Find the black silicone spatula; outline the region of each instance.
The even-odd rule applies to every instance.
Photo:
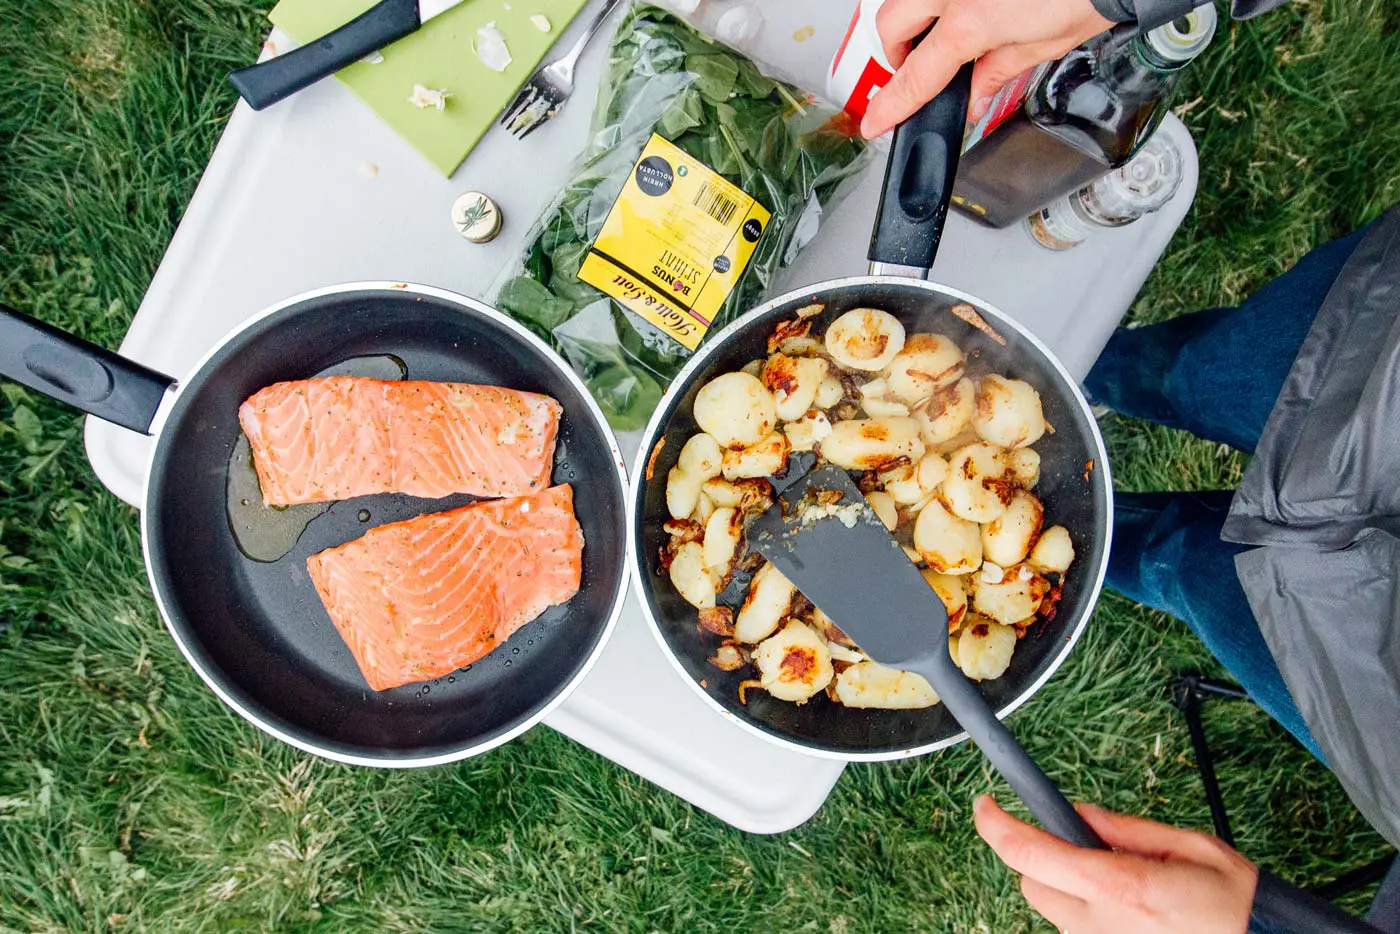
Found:
[[[801,475],[802,464],[792,463],[788,475],[775,481],[779,501],[748,526],[748,541],[859,646],[864,655],[881,664],[923,675],[957,720],[1046,830],[1081,847],[1107,848],[995,715],[973,683],[955,666],[948,649],[946,608],[868,504],[845,470],[828,464]]]

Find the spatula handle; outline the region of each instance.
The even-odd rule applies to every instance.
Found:
[[[936,686],[942,700],[960,724],[1045,830],[1081,848],[1109,849],[1106,845],[996,716],[974,684],[948,662],[952,675],[934,660],[928,660],[919,673]],[[939,671],[927,671],[931,666],[938,666]]]

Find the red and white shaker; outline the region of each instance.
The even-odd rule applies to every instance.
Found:
[[[876,27],[876,15],[884,0],[859,0],[848,30],[833,60],[827,82],[827,92],[829,99],[841,105],[843,109],[858,119],[865,114],[869,101],[891,78],[894,70],[886,56]]]

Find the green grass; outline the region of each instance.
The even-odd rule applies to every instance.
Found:
[[[1019,900],[1013,879],[972,836],[969,807],[975,793],[1001,789],[973,749],[961,748],[908,763],[851,767],[820,814],[797,831],[766,839],[739,833],[545,728],[467,764],[410,773],[365,772],[310,759],[267,739],[226,712],[184,664],[158,620],[143,577],[135,513],[102,490],[84,460],[78,418],[56,405],[10,390],[0,402],[0,794],[0,931],[619,931],[1014,932],[1046,929]],[[258,8],[228,0],[0,0],[0,300],[115,347],[153,273],[234,101],[222,75],[253,57],[265,25]],[[1228,29],[1192,73],[1179,99],[1201,149],[1203,179],[1195,208],[1132,313],[1144,321],[1238,300],[1317,244],[1372,218],[1400,197],[1400,8],[1390,0],[1313,0]],[[1071,794],[1187,826],[1209,827],[1184,725],[1166,695],[1173,671],[1217,668],[1182,624],[1107,595],[1076,655],[1012,724]],[[1308,884],[1328,879],[1384,850],[1329,775],[1251,705],[1217,705],[1208,716],[1241,849],[1285,876]],[[1108,424],[1118,483],[1132,489],[1230,486],[1240,477],[1240,456],[1162,429],[1114,418]]]

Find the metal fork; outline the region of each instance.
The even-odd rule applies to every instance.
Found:
[[[521,140],[555,116],[574,91],[574,69],[586,46],[621,0],[608,0],[582,35],[566,55],[537,69],[502,115],[499,123]]]

